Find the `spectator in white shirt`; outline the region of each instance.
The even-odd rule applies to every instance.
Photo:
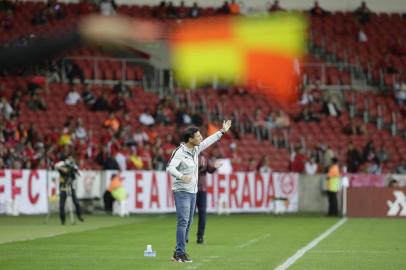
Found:
[[[313,157],[310,158],[310,159],[306,161],[305,166],[305,173],[309,175],[314,175],[316,174],[318,170],[318,166]]]
[[[122,153],[118,151],[115,156],[115,159],[119,166],[120,170],[121,171],[125,171],[127,166],[126,160],[126,156]]]
[[[2,97],[0,103],[0,115],[2,115],[7,119],[11,118],[10,117],[14,112],[13,108],[11,106],[4,97]]]
[[[147,134],[148,133],[146,133],[138,127],[136,130],[136,131],[133,136],[133,140],[137,143],[136,144],[140,146],[144,145],[144,143],[148,142],[149,138]]]
[[[309,89],[306,89],[303,93],[301,97],[301,99],[299,103],[302,105],[306,105],[313,102],[314,100],[314,98]]]
[[[85,128],[83,126],[82,119],[80,118],[78,118],[76,125],[75,133],[75,137],[79,139],[85,139],[87,137],[87,133]]]
[[[139,122],[144,125],[146,126],[150,126],[155,124],[155,120],[154,118],[148,109],[142,113],[139,117]]]
[[[394,85],[395,94],[395,98],[397,102],[397,103],[401,105],[406,104],[406,83],[403,82],[397,83]]]
[[[272,171],[272,170],[269,164],[270,164],[270,161],[268,156],[265,156],[262,161],[261,163],[262,163],[259,169],[259,171],[261,174],[265,174],[273,172]]]
[[[72,88],[67,95],[65,100],[65,104],[70,105],[74,105],[78,104],[81,99],[81,97],[80,95],[76,90]]]
[[[102,0],[100,4],[100,11],[102,15],[107,16],[115,15],[116,13],[115,7],[115,3],[111,0]]]
[[[364,43],[368,41],[368,38],[366,34],[362,28],[361,28],[358,33],[358,41],[362,43]]]

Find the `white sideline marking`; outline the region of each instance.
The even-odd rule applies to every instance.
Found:
[[[311,253],[353,253],[374,254],[385,254],[402,253],[406,253],[406,251],[386,251],[368,250],[312,250]]]
[[[1,242],[0,241],[0,245],[5,244],[13,243],[17,242],[30,241],[39,239],[43,239],[50,238],[67,234],[77,233],[93,231],[94,230],[102,229],[116,226],[117,225],[122,225],[127,223],[123,223],[123,224],[110,225],[94,227],[92,228],[87,228],[82,230],[74,231],[68,231],[56,233],[34,237],[29,237],[18,239]]]
[[[288,268],[304,255],[307,252],[314,247],[324,239],[334,232],[337,229],[348,220],[347,218],[343,218],[322,234],[308,244],[304,247],[296,252],[294,255],[289,258],[282,264],[278,266],[275,270],[284,270]]]
[[[252,239],[242,244],[235,246],[238,248],[243,248],[255,243],[262,240],[267,238],[271,236],[271,234],[266,234],[262,236],[254,239]]]
[[[144,222],[146,220],[137,220],[139,221],[135,221],[127,223],[110,224],[101,226],[92,227],[88,228],[84,228],[83,230],[71,231],[66,231],[44,235],[39,236],[35,237],[29,237],[18,239],[11,240],[7,241],[0,241],[0,245],[18,242],[29,241],[40,239],[43,239],[50,238],[67,234],[72,234],[76,233],[87,232],[95,230],[108,228],[116,226],[131,224],[136,223]],[[156,217],[159,218],[159,216]]]
[[[186,267],[186,269],[196,269],[202,266],[205,266],[205,264],[209,263],[213,260],[218,258],[221,256],[209,256],[209,257],[202,260],[203,261],[195,264],[196,265]]]
[[[195,264],[196,265],[186,267],[186,269],[191,270],[199,268],[202,266],[204,266],[207,264],[212,262],[212,261],[217,259],[221,257],[219,256],[207,256],[209,257],[205,258],[200,262]],[[272,234],[266,234],[262,236],[254,239],[252,239],[240,245],[236,246],[238,248],[243,248],[247,246],[252,244],[269,237]]]
[[[204,266],[214,260],[220,258],[220,256],[210,256],[204,259],[203,259],[201,263],[198,263],[193,266],[189,266],[185,269],[190,269],[190,270],[199,268],[200,266]],[[235,246],[238,248],[243,248],[262,240],[271,236],[271,234],[266,234],[264,235],[254,239],[252,239],[242,244]]]
[[[35,237],[30,237],[24,238],[13,240],[6,241],[2,242],[0,242],[0,245],[5,244],[18,242],[27,241],[35,240],[44,238],[49,238],[65,234],[69,233],[71,232],[60,232],[62,233],[51,234]],[[80,232],[82,231],[77,231]]]

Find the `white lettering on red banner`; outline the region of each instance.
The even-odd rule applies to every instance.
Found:
[[[219,174],[208,175],[207,180],[207,212],[217,212],[219,207],[226,207],[228,212],[274,212],[277,204],[282,205],[284,212],[296,212],[298,209],[298,175],[278,173],[269,174],[241,173],[235,173],[227,175]],[[175,207],[171,190],[173,179],[166,172],[148,171],[126,171],[119,174],[123,180],[123,184],[129,194],[128,201],[129,211],[133,213],[158,213],[175,212]],[[105,181],[107,187],[113,174],[118,173],[113,171],[107,171]]]
[[[46,213],[48,209],[47,190],[47,176],[45,170],[0,170],[0,213],[6,213],[7,207],[12,203],[17,206],[19,213],[26,214],[39,214]]]
[[[406,216],[406,198],[405,194],[401,191],[393,191],[393,194],[395,198],[396,199],[392,201],[388,200],[387,202],[389,209],[387,213],[388,216],[398,216],[396,215],[402,216]]]
[[[298,175],[278,173],[268,174],[240,173],[207,175],[207,184],[208,212],[218,212],[221,207],[228,212],[273,212],[282,207],[283,212],[296,212],[298,208]],[[56,171],[34,170],[0,170],[0,213],[5,213],[9,205],[17,206],[19,213],[28,214],[41,214],[48,212],[48,199],[57,196],[59,191],[58,185],[59,175]],[[119,174],[123,180],[123,184],[128,193],[128,205],[130,213],[164,213],[175,212],[175,207],[172,190],[173,177],[162,171],[124,171]],[[101,198],[105,190],[109,185],[112,175],[118,172],[110,171],[88,171],[82,173],[81,177],[74,182],[79,198]]]

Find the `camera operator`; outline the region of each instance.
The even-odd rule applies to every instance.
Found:
[[[66,198],[70,195],[75,206],[77,219],[83,222],[84,220],[81,215],[81,211],[78,199],[72,184],[73,182],[79,174],[79,168],[75,162],[73,157],[69,155],[66,159],[55,164],[55,169],[59,172],[60,176],[59,189],[60,187],[60,201],[59,205],[61,225],[65,225],[65,206]]]

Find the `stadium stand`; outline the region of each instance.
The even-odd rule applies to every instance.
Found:
[[[198,89],[191,91],[175,88],[171,94],[151,90],[145,87],[145,75],[142,66],[124,64],[119,59],[115,60],[98,48],[78,48],[47,64],[57,66],[53,72],[63,80],[44,84],[35,73],[31,76],[10,74],[2,74],[0,86],[1,103],[0,128],[0,168],[46,168],[63,155],[74,154],[79,157],[81,168],[109,168],[107,160],[119,153],[126,156],[127,168],[148,169],[162,169],[171,151],[176,145],[175,131],[186,124],[217,125],[222,119],[231,118],[235,122],[232,135],[222,144],[212,150],[212,155],[231,158],[234,170],[256,170],[269,157],[269,166],[276,171],[292,171],[303,172],[304,166],[293,166],[314,157],[319,164],[319,171],[323,171],[326,166],[324,159],[330,148],[344,165],[348,160],[347,147],[351,142],[363,157],[358,170],[373,173],[375,169],[387,172],[396,172],[398,165],[403,164],[406,151],[406,137],[405,106],[396,101],[393,89],[402,85],[406,68],[405,41],[404,19],[397,14],[371,14],[369,21],[361,25],[353,13],[338,12],[327,16],[311,18],[311,53],[303,68],[303,95],[298,103],[290,107],[281,106],[258,95],[246,93],[243,89],[226,87]],[[51,12],[55,5],[50,7],[40,2],[20,2],[16,6],[1,13],[0,43],[7,43],[18,40],[23,44],[26,35],[37,36],[47,32],[59,33],[72,26],[79,16],[97,11],[97,7],[90,4],[58,4],[62,14]],[[174,22],[174,17],[161,7],[120,5],[116,12],[134,17],[159,19]],[[71,76],[85,79],[86,84],[77,83],[71,84],[65,79],[69,74],[61,70],[68,58],[77,68],[77,73]],[[82,101],[74,105],[65,105],[65,100],[71,89],[80,93]],[[140,117],[150,111],[156,124],[152,125],[143,124]],[[204,8],[199,16],[218,16],[218,11],[213,8]],[[361,26],[368,38],[368,42],[359,42],[357,36]],[[358,78],[364,78],[362,91],[351,89]],[[44,22],[33,23],[34,16],[45,17]],[[190,7],[178,13],[187,15],[190,11]],[[118,128],[112,124],[116,119],[120,123]],[[128,82],[127,86],[117,85],[121,81]],[[148,143],[143,142],[142,137],[148,137]],[[7,113],[9,106],[13,112]]]

